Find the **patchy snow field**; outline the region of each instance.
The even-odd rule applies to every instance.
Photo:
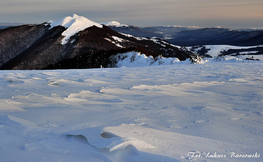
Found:
[[[243,52],[239,52],[240,55],[234,57],[237,57],[241,59],[251,58],[258,59],[262,61],[263,61],[263,54],[256,54],[260,51],[254,51],[248,50],[252,48],[263,47],[263,45],[253,46],[239,46],[221,45],[204,45],[205,48],[210,50],[206,53],[209,55],[213,57],[217,57],[218,55],[222,54],[223,51],[225,51],[233,49],[242,49],[246,50],[247,48],[247,51]],[[204,47],[200,47],[196,49],[194,50],[196,51],[200,50]],[[228,54],[228,56],[235,55],[238,53],[231,53],[233,54]],[[188,49],[190,49],[189,46]]]
[[[203,64],[176,63],[172,65],[163,65],[159,66],[101,69],[44,71],[0,71],[0,162],[20,161],[18,162],[31,161],[43,162],[50,161],[81,161],[102,162],[115,161],[141,162],[146,161],[153,162],[200,161],[263,161],[263,136],[263,62],[251,62],[211,61]]]

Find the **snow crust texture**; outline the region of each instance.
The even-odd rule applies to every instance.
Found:
[[[130,162],[154,162],[225,161],[236,162],[241,161],[261,162],[263,157],[258,155],[263,153],[263,106],[263,70],[263,62],[221,61],[210,61],[203,64],[177,63],[171,65],[140,67],[102,69],[26,71],[0,71],[0,152],[1,162],[18,161],[22,162],[31,161],[55,161]],[[233,155],[246,155],[251,157],[242,158]]]

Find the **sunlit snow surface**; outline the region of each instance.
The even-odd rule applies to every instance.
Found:
[[[241,154],[263,154],[263,62],[251,62],[211,61],[201,64],[177,63],[170,65],[140,67],[101,69],[42,71],[0,71],[0,162],[21,161],[87,161],[95,162],[106,161],[127,161],[131,162],[152,161],[164,162],[185,161],[263,161],[262,157],[256,158],[233,158],[230,153]],[[227,156],[213,158],[209,156],[214,154]]]

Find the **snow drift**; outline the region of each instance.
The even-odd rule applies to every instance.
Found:
[[[119,161],[124,162],[132,161],[137,162],[144,161],[148,162],[207,161],[243,161],[261,162],[262,147],[263,143],[262,136],[263,128],[262,119],[263,113],[262,102],[263,76],[262,72],[263,66],[262,62],[222,61],[210,61],[203,64],[178,63],[171,65],[141,67],[73,70],[5,71],[0,71],[0,152],[1,162],[18,161],[77,161],[112,162]],[[241,158],[237,155],[246,156],[246,158]]]

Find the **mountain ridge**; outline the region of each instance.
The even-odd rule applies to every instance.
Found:
[[[104,25],[99,24],[77,15],[73,15],[61,19],[57,21],[34,25],[27,25],[8,28],[0,31],[0,50],[0,69],[14,69],[18,70],[23,69],[43,69],[50,65],[55,64],[65,59],[71,59],[77,56],[82,55],[96,54],[96,52],[103,50],[115,50],[123,48],[133,48],[140,49],[145,52],[154,55],[162,55],[168,57],[176,57],[183,61],[194,54],[186,49],[184,49],[173,45],[161,39],[157,38],[152,39],[148,38],[142,38],[124,34],[115,31]]]
[[[226,28],[220,28],[216,27],[210,28],[194,28],[175,26],[157,26],[145,27],[127,26],[123,27],[119,26],[108,26],[113,30],[127,34],[131,34],[135,36],[146,37],[159,37],[164,39],[168,41],[172,44],[175,44],[181,46],[185,46],[208,45],[224,45],[245,46],[258,45],[263,44],[263,29],[247,30],[234,30]]]

